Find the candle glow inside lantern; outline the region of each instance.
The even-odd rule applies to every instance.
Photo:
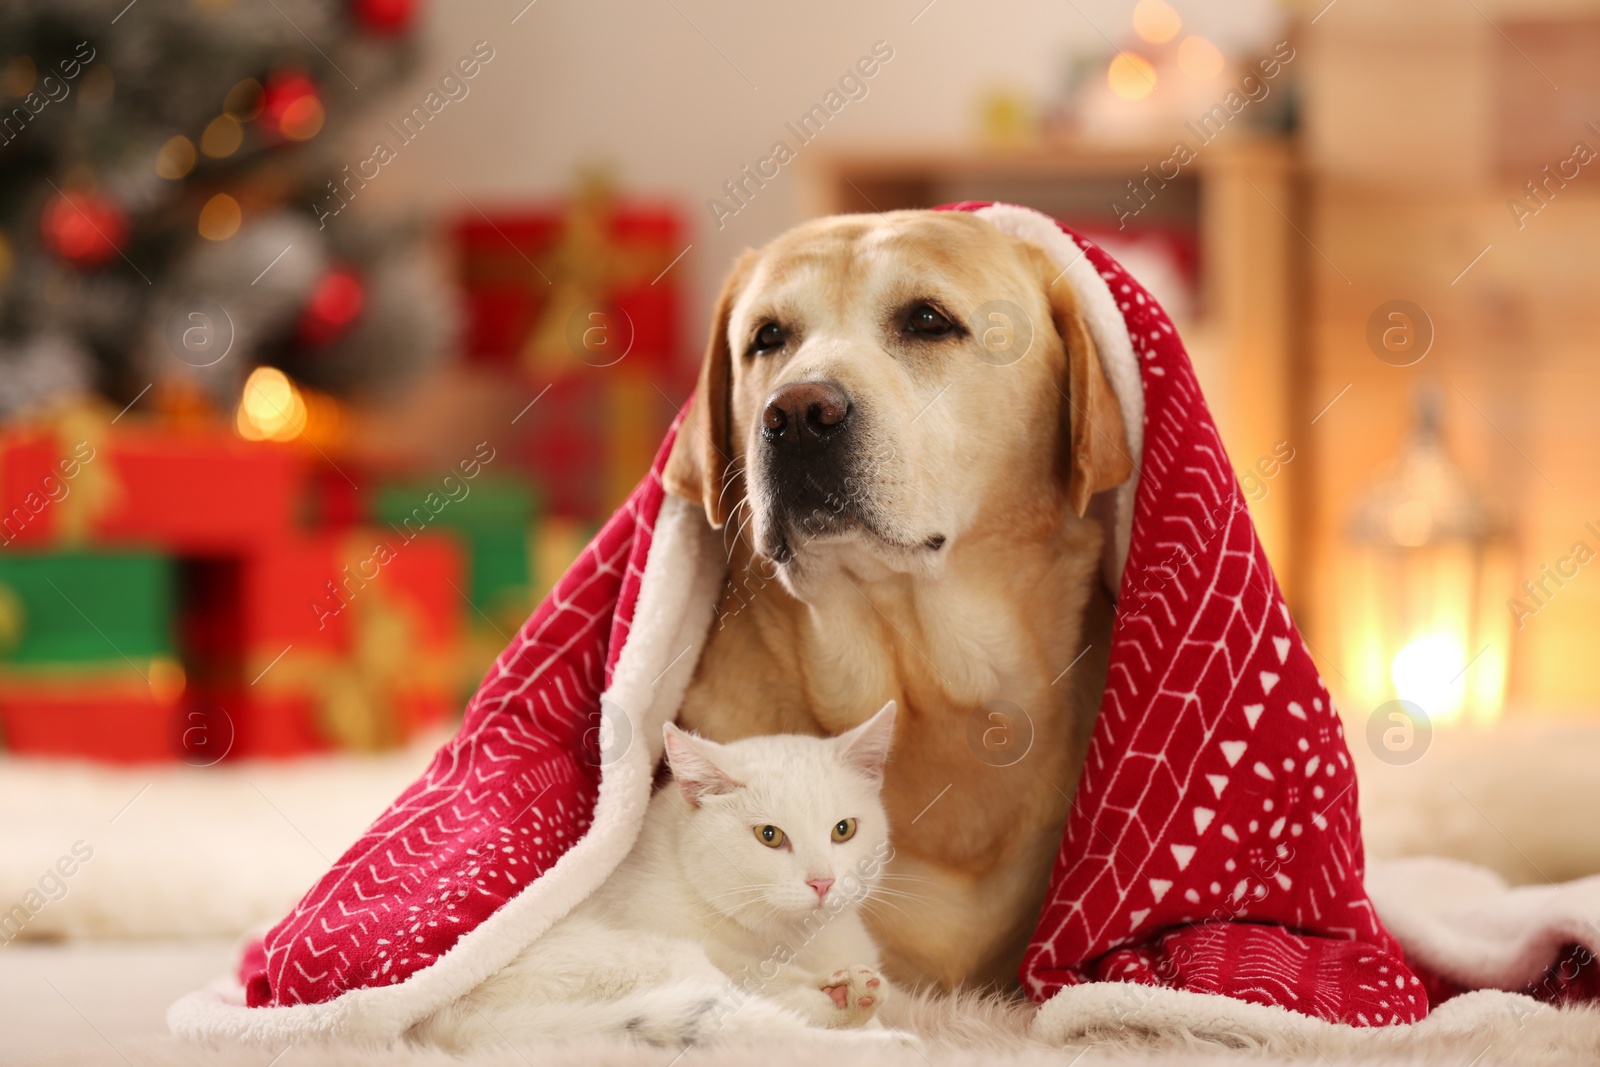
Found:
[[[1445,449],[1440,430],[1440,405],[1437,392],[1419,392],[1415,422],[1401,454],[1388,464],[1359,500],[1352,525],[1353,577],[1340,611],[1352,696],[1368,710],[1397,698],[1416,705],[1435,723],[1494,721],[1503,707],[1512,630],[1504,606],[1504,590],[1510,587],[1511,556],[1489,509]]]

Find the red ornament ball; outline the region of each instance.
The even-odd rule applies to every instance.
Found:
[[[331,343],[344,335],[363,310],[366,296],[364,283],[354,271],[337,267],[325,274],[316,284],[302,312],[297,330],[300,340],[305,344],[315,346]]]
[[[55,255],[78,267],[96,267],[119,255],[119,248],[127,234],[127,219],[120,207],[108,199],[93,193],[68,192],[55,194],[45,206],[40,221],[42,243]]]
[[[409,29],[415,21],[418,6],[415,0],[351,0],[351,10],[357,22],[368,31],[377,34],[399,34]]]
[[[257,120],[270,132],[297,141],[307,139],[321,129],[323,118],[323,108],[316,83],[304,72],[297,70],[282,70],[270,75],[263,86],[261,110]]]

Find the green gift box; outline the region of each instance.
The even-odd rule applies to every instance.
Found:
[[[454,496],[436,483],[422,482],[393,483],[378,488],[373,501],[373,517],[408,537],[423,529],[448,529],[464,540],[469,552],[469,588],[465,590],[479,608],[488,612],[501,607],[509,598],[526,599],[532,579],[527,537],[537,513],[537,500],[532,488],[523,482],[482,476],[474,480],[453,482]],[[468,488],[464,496],[459,489],[462,485]]]
[[[173,655],[173,625],[177,587],[177,568],[172,558],[148,553],[105,553],[73,552],[31,553],[4,552],[0,554],[0,661],[16,666],[140,660]]]

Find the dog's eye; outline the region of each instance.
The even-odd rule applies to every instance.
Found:
[[[907,317],[906,328],[910,333],[930,337],[939,337],[950,333],[955,327],[951,320],[930,304],[918,304],[911,309]]]
[[[769,322],[762,325],[756,332],[749,351],[753,354],[757,354],[776,350],[782,347],[786,341],[786,333],[778,323]]]

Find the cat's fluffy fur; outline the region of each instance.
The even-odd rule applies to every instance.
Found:
[[[834,738],[777,735],[715,745],[667,725],[664,746],[674,779],[654,795],[635,847],[606,884],[491,979],[412,1029],[413,1039],[463,1049],[494,1042],[621,1032],[654,1044],[679,1045],[815,1029],[869,1028],[879,1040],[889,1036],[875,1017],[890,990],[878,973],[878,953],[857,908],[877,889],[889,853],[887,818],[878,795],[895,719],[892,702],[859,727]],[[763,842],[759,830],[770,825],[783,831],[778,848]],[[836,826],[853,819],[853,836],[837,841]]]

